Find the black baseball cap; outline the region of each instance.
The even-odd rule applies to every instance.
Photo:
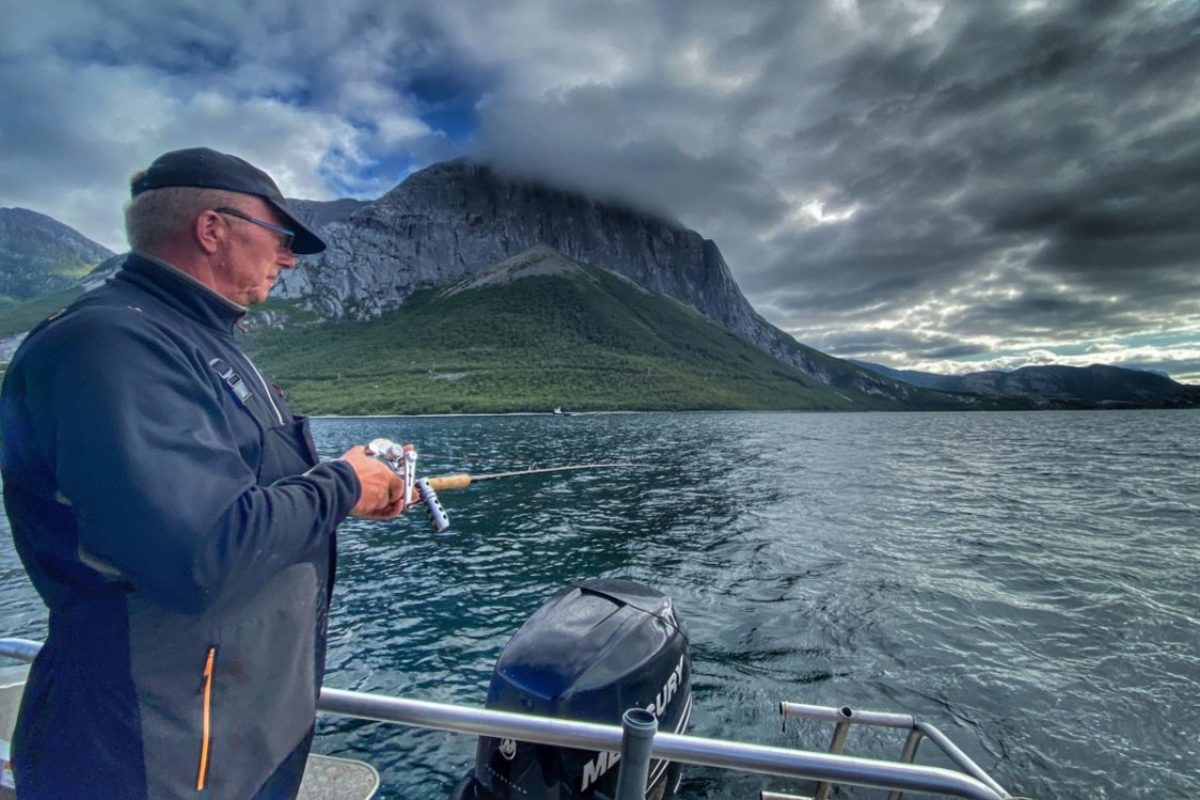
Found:
[[[148,190],[170,187],[191,187],[224,190],[257,196],[269,203],[288,220],[288,225],[295,233],[291,251],[297,254],[314,254],[326,250],[325,242],[291,213],[280,190],[269,175],[241,158],[206,148],[188,148],[169,152],[160,156],[144,171],[134,175],[131,181],[131,196],[135,197]]]

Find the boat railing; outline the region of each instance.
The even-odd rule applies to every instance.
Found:
[[[914,723],[913,728],[941,746],[964,772],[903,761],[888,761],[669,733],[644,734],[645,721],[636,713],[627,713],[624,727],[441,703],[325,687],[321,692],[317,709],[330,714],[470,735],[494,737],[576,749],[620,753],[627,763],[647,764],[649,758],[709,767],[730,769],[825,784],[847,784],[891,790],[895,793],[910,791],[978,800],[1003,800],[1012,797],[964,755],[957,757],[940,742],[945,737],[931,727]],[[40,643],[19,639],[0,639],[0,656],[29,662],[40,648]],[[617,800],[645,796],[645,774],[639,782],[622,780]],[[823,708],[786,704],[791,716],[810,716],[799,711]],[[870,717],[871,712],[858,712],[859,721]],[[840,714],[839,709],[822,709]]]
[[[785,731],[788,717],[833,723],[835,727],[828,753],[839,754],[843,752],[847,737],[852,725],[900,729],[908,732],[898,762],[913,764],[919,744],[927,738],[937,746],[947,758],[965,773],[985,784],[1003,797],[1007,795],[1001,786],[943,733],[931,724],[916,720],[912,715],[854,709],[848,706],[829,707],[783,701],[778,705]],[[830,782],[822,781],[811,800],[826,800],[831,786]],[[788,795],[766,792],[761,800],[784,800]],[[902,792],[895,790],[889,795],[888,800],[901,800]]]

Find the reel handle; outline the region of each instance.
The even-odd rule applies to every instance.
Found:
[[[431,519],[431,525],[436,533],[441,533],[448,529],[450,524],[448,517],[438,498],[435,490],[430,484],[429,478],[421,478],[415,483],[422,500],[425,504]]]

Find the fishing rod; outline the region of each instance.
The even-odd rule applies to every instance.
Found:
[[[643,466],[639,464],[631,463],[611,462],[613,463],[596,463],[538,468],[496,473],[474,474],[461,473],[430,477],[426,479],[435,490],[466,488],[473,483],[529,475],[569,471],[614,468],[629,468]]]
[[[481,474],[456,473],[446,475],[416,478],[417,452],[412,444],[401,445],[384,438],[376,438],[365,446],[366,453],[388,465],[404,482],[407,492],[409,487],[415,487],[430,516],[432,526],[437,533],[444,532],[450,525],[449,519],[437,495],[438,491],[463,489],[480,482],[532,475],[571,471],[638,467],[643,465],[633,463],[615,462],[577,464]]]

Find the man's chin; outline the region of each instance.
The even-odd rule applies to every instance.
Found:
[[[256,291],[246,305],[258,305],[263,303],[268,299],[273,283],[273,282],[267,284],[266,287],[260,290]]]

